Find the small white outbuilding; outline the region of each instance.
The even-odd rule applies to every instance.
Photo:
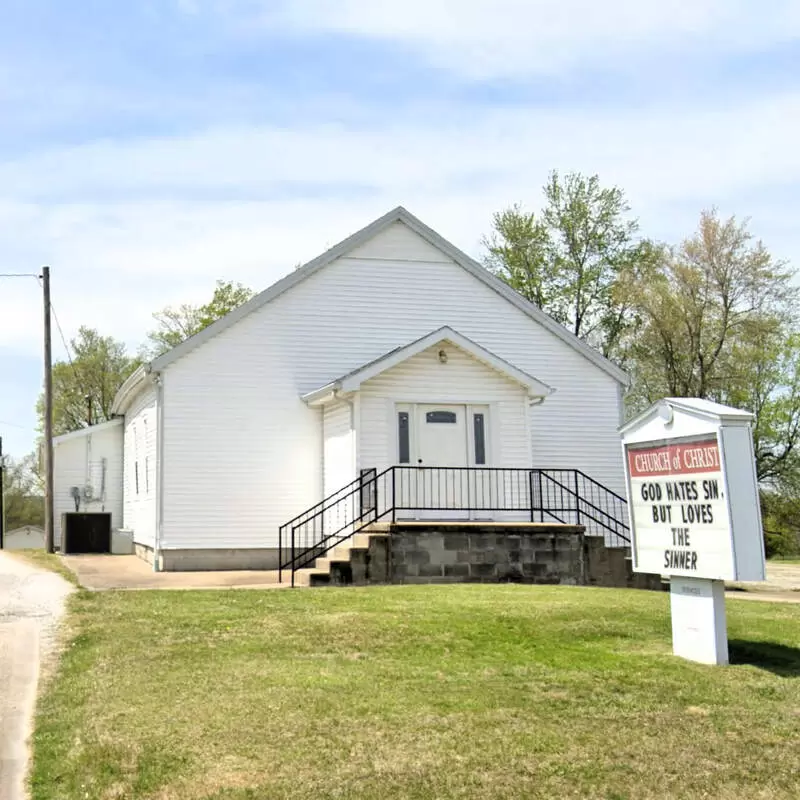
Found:
[[[63,525],[67,515],[80,516],[83,523],[90,524],[93,518],[99,520],[108,530],[109,550],[113,531],[122,526],[122,462],[123,458],[122,419],[113,419],[106,422],[69,433],[54,438],[54,545],[63,550]]]

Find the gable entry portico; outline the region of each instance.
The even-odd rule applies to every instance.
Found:
[[[528,534],[535,523],[582,525],[602,542],[609,540],[621,554],[626,543],[623,499],[578,471],[535,469],[530,415],[557,390],[447,325],[364,364],[301,396],[304,403],[322,413],[322,453],[324,500],[280,528],[279,563],[294,575],[301,569],[304,580],[315,581],[329,577],[302,568],[314,564],[328,568],[347,559],[361,530],[364,548],[380,522],[465,523],[488,524],[507,534],[506,525],[523,524]],[[609,504],[622,504],[609,514]]]
[[[307,405],[323,409],[323,471],[326,496],[353,480],[363,471],[382,471],[392,465],[438,468],[489,467],[531,468],[529,405],[541,403],[555,390],[450,328],[443,327],[406,345],[397,348],[303,396]]]

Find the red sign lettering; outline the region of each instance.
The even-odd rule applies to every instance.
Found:
[[[718,443],[716,437],[685,443],[678,442],[656,446],[628,447],[627,452],[629,470],[631,478],[653,477],[690,474],[720,471],[721,467]]]

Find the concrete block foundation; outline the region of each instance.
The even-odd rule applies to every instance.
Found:
[[[329,558],[329,571],[308,576],[312,585],[334,584],[338,585],[388,583],[419,584],[473,582],[513,582],[537,584],[592,585],[623,588],[662,589],[660,575],[633,574],[628,548],[607,547],[602,537],[586,536],[582,526],[533,523],[432,523],[399,523],[375,526],[376,535],[369,536],[367,543],[351,548],[345,558]]]

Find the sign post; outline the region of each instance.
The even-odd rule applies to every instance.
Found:
[[[724,589],[725,580],[764,581],[764,553],[758,493],[749,413],[700,399],[665,399],[623,427],[622,433],[632,535],[633,570],[669,576],[674,654],[711,665],[728,663]]]

